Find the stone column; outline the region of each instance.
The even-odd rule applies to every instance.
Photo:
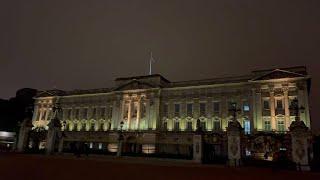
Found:
[[[241,144],[240,146],[241,140],[242,128],[240,123],[237,121],[233,120],[228,123],[227,131],[228,147],[228,162],[229,166],[233,166],[235,167],[240,166],[241,154]]]
[[[263,130],[262,121],[262,107],[261,103],[262,105],[261,94],[261,89],[256,89],[255,92],[255,105],[256,103],[255,113],[256,121],[255,119],[256,127],[258,131]]]
[[[286,87],[284,89],[283,87],[284,99],[285,117],[285,127],[287,131],[289,127],[290,125],[290,116],[289,105],[290,107],[289,103],[288,92],[288,88]]]
[[[134,107],[133,101],[131,98],[129,101],[128,114],[127,129],[128,130],[132,129],[131,128],[131,122],[132,114],[134,110],[134,109],[133,105]]]
[[[273,89],[270,89],[270,102],[271,118],[271,128],[272,130],[276,130],[277,129],[276,126],[275,111],[275,102],[274,93]]]
[[[151,109],[150,104],[150,100],[149,97],[146,101],[146,119],[144,127],[145,131],[147,128],[148,130],[150,126],[149,126],[151,119]]]
[[[296,167],[298,171],[310,171],[309,161],[308,156],[308,149],[309,145],[308,140],[310,136],[310,132],[309,132],[307,127],[304,122],[299,120],[294,120],[291,124],[289,128],[290,130],[292,145],[292,160],[296,163]]]
[[[202,139],[202,135],[200,134],[195,134],[193,137],[193,160],[198,163],[201,163],[202,161],[203,148]]]
[[[118,130],[120,115],[122,119],[123,116],[121,111],[123,110],[121,109],[123,108],[119,108],[121,107],[119,106],[123,104],[119,102],[121,101],[120,95],[116,95],[116,98],[113,102],[112,109],[113,107],[111,114],[111,129],[113,130],[117,130],[117,128]]]

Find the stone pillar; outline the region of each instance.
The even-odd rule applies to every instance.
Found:
[[[24,120],[21,125],[18,137],[17,150],[19,152],[24,152],[25,149],[28,144],[28,136],[32,126],[31,123],[30,119],[24,119]]]
[[[228,147],[228,162],[229,166],[231,166],[235,167],[240,166],[241,154],[241,144],[240,146],[241,140],[242,128],[240,123],[237,121],[233,120],[228,123],[227,131]]]
[[[122,112],[122,108],[120,108],[120,105],[122,105],[120,96],[121,95],[117,94],[115,100],[113,102],[111,116],[111,129],[113,130],[117,130],[119,125],[119,120],[121,116],[122,119],[123,115]]]
[[[294,120],[291,124],[289,128],[290,130],[292,145],[292,160],[296,163],[296,167],[298,171],[310,171],[309,161],[308,156],[308,149],[309,145],[308,140],[310,136],[310,132],[309,132],[307,127],[304,122],[299,120],[300,121]]]
[[[285,127],[287,131],[290,125],[290,116],[289,105],[290,107],[289,102],[288,93],[288,89],[286,86],[284,89],[283,87],[284,96],[284,100],[285,116]]]
[[[256,122],[255,120],[256,126],[258,131],[263,130],[262,121],[262,106],[261,93],[261,89],[257,89],[259,90],[256,90],[255,99],[256,109],[255,107],[256,112],[255,113],[256,118]]]
[[[201,163],[202,161],[203,148],[202,139],[202,135],[200,134],[195,134],[193,137],[193,160],[198,163]]]
[[[271,128],[272,130],[276,130],[277,129],[276,126],[275,111],[275,103],[274,92],[272,88],[270,91],[270,102],[271,118]]]

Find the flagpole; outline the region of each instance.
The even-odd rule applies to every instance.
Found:
[[[149,66],[149,75],[152,75],[152,61],[153,59],[152,54],[152,50],[150,53]]]

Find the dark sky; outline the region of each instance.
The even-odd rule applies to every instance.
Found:
[[[146,75],[148,71],[148,52],[151,48],[157,61],[154,66],[154,72],[161,74],[172,81],[186,80],[246,74],[252,70],[302,65],[306,65],[312,77],[312,88],[311,99],[312,121],[319,127],[318,117],[320,78],[320,0],[209,0],[205,1],[197,0],[192,1],[182,0],[89,0],[12,0],[0,2],[0,77],[1,83],[0,98],[8,98],[14,95],[17,89],[25,87],[40,89],[50,89],[54,87],[65,90],[107,87],[113,86],[113,80],[119,76]]]

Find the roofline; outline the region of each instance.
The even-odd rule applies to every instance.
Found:
[[[157,74],[152,74],[150,75],[138,76],[128,77],[124,77],[116,78],[115,81],[124,80],[140,79],[151,77],[159,77],[163,80],[169,83],[170,83],[170,81],[162,76],[163,75]]]

